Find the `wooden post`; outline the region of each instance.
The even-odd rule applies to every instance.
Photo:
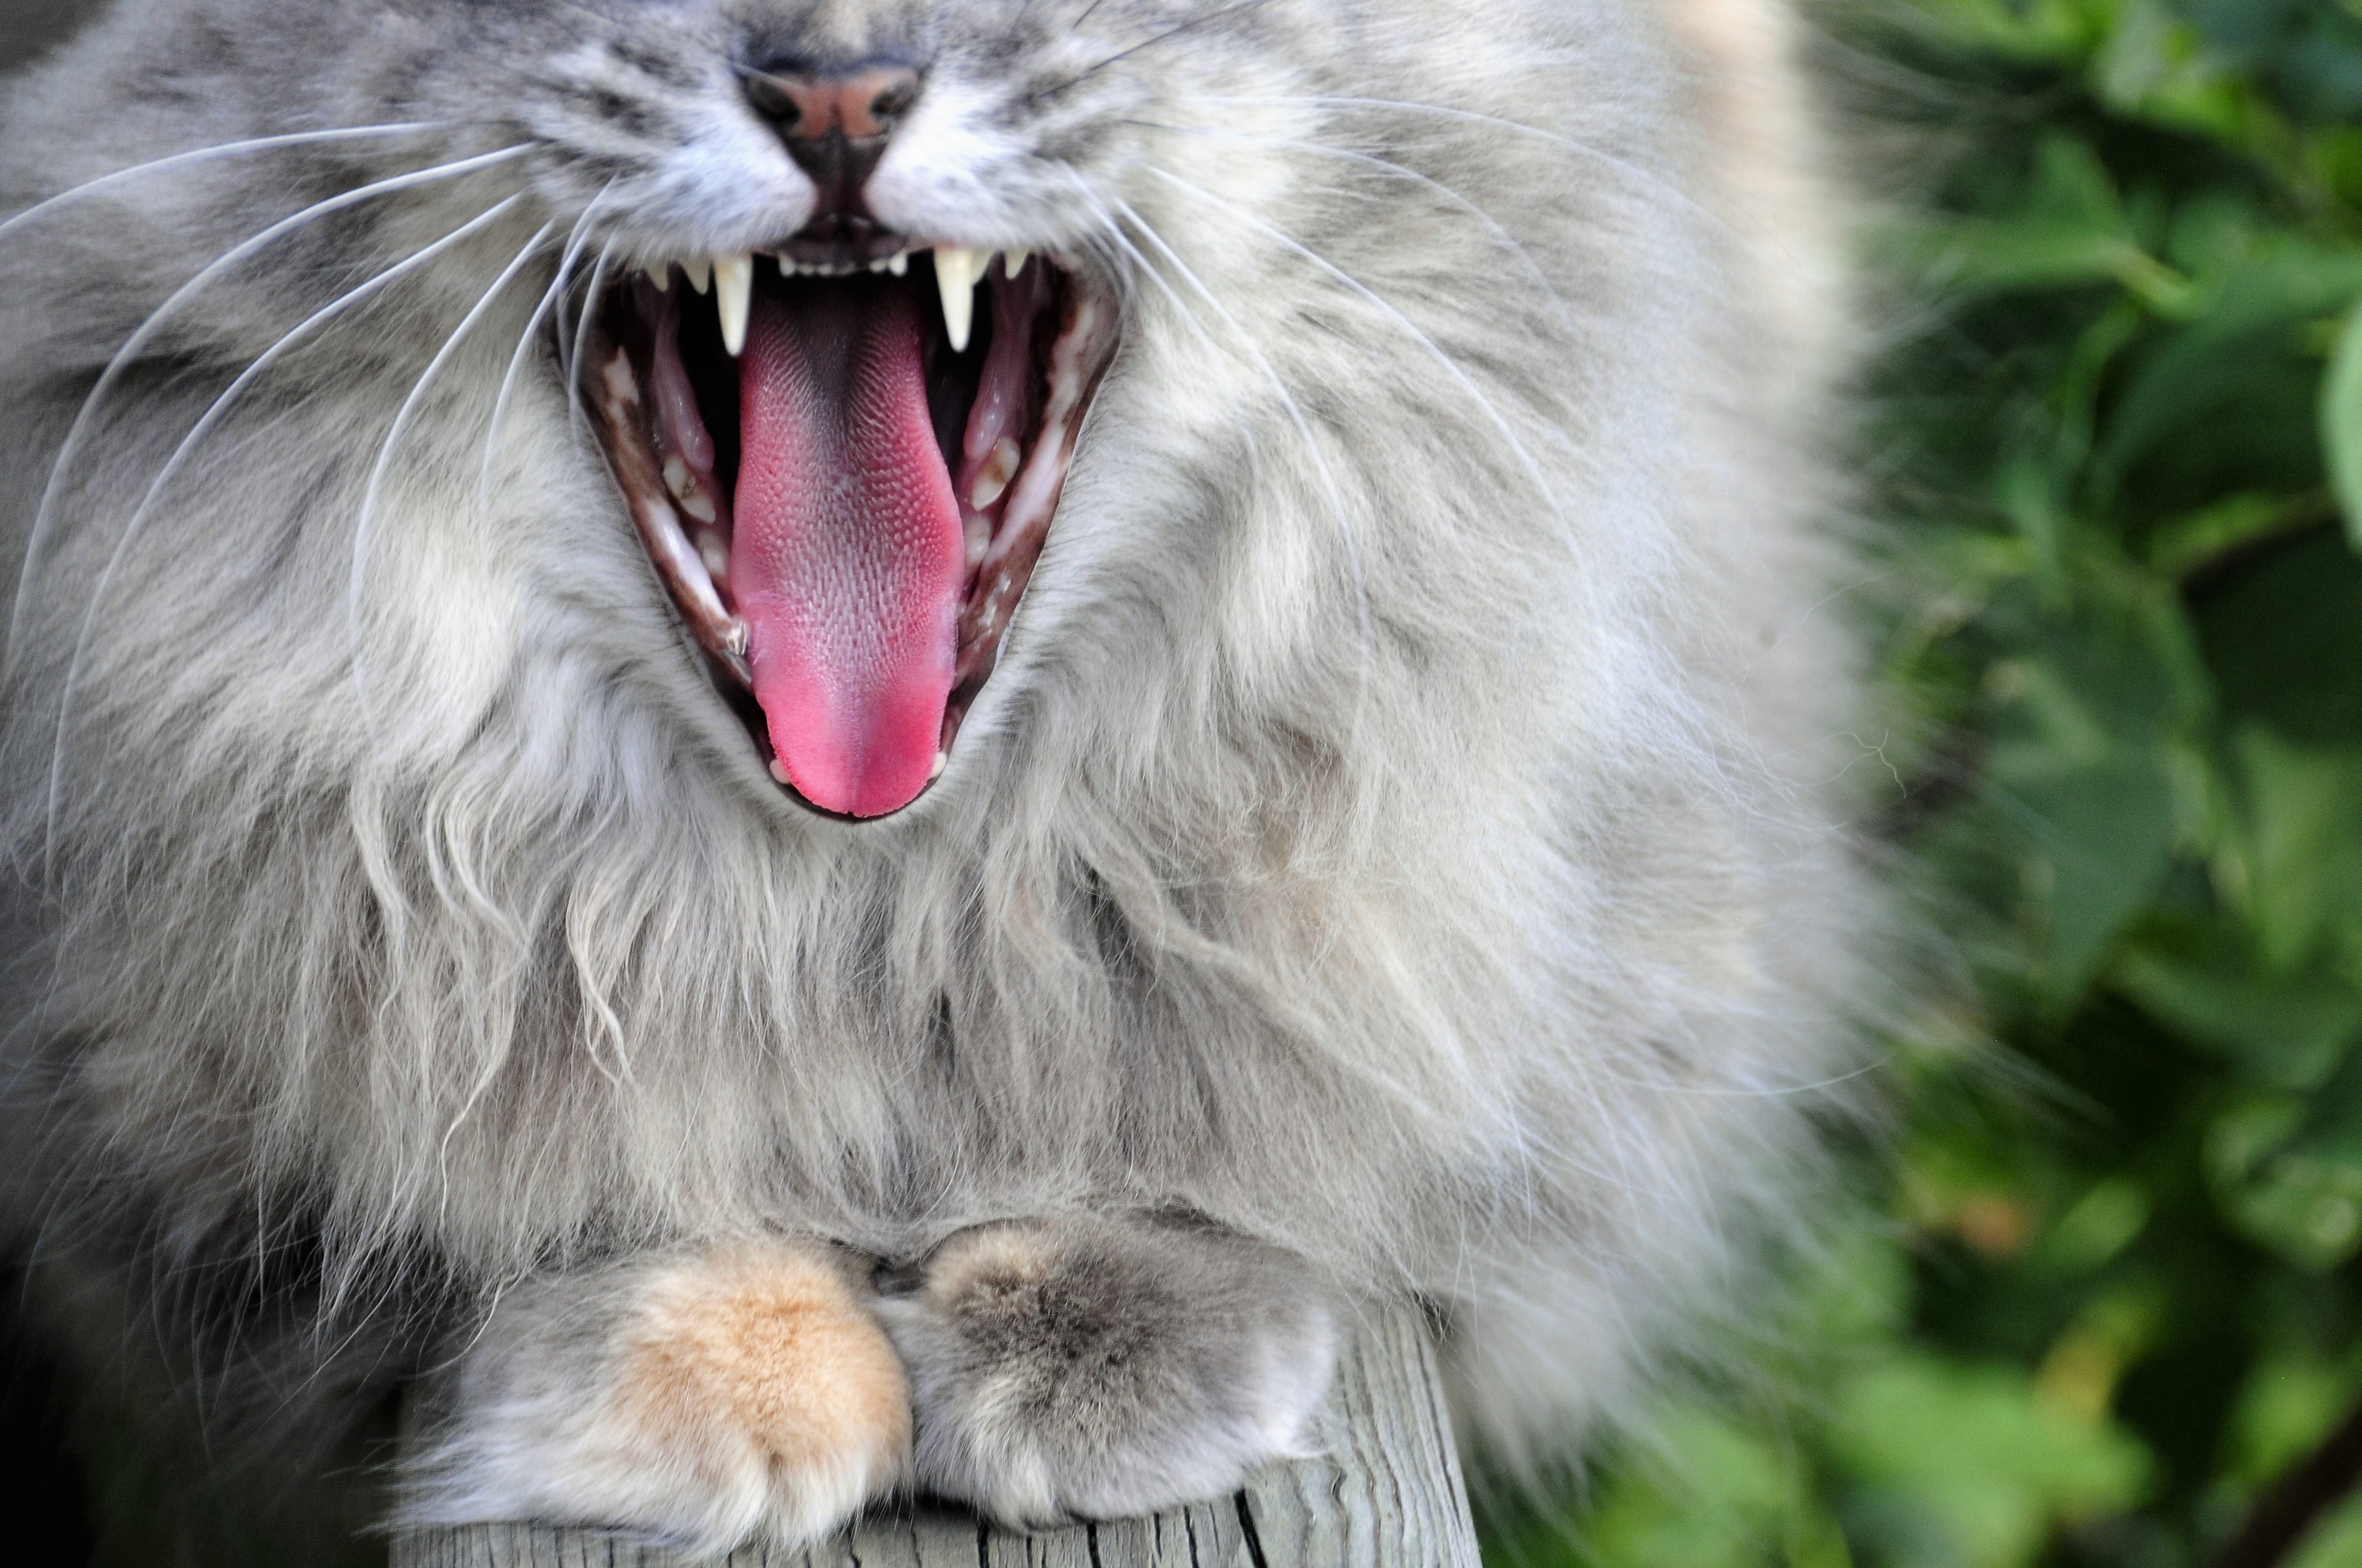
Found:
[[[1328,1451],[1323,1458],[1273,1466],[1238,1495],[1147,1518],[1082,1526],[1031,1536],[999,1531],[964,1515],[900,1506],[865,1519],[844,1539],[800,1553],[749,1550],[729,1556],[726,1568],[1479,1568],[1472,1521],[1429,1340],[1421,1318],[1407,1309],[1374,1315],[1347,1359],[1320,1432]],[[602,1533],[514,1523],[416,1531],[396,1539],[392,1568],[689,1568],[697,1559]]]

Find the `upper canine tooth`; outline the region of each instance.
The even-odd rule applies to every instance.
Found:
[[[712,263],[708,260],[701,259],[696,261],[682,263],[683,271],[691,288],[701,296],[708,293],[711,287],[712,273]]]
[[[968,345],[973,323],[974,288],[988,262],[988,255],[967,247],[936,247],[935,263],[948,341],[955,352],[964,352]]]
[[[716,298],[725,348],[734,358],[744,352],[748,328],[753,282],[753,261],[750,254],[743,253],[713,259]]]

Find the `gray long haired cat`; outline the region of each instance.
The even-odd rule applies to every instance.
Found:
[[[404,1399],[413,1437],[392,1506],[420,1521],[535,1515],[718,1542],[807,1540],[897,1487],[947,1494],[1014,1522],[1127,1513],[1215,1494],[1305,1436],[1361,1303],[1416,1297],[1434,1310],[1468,1430],[1512,1458],[1551,1451],[1623,1403],[1791,1203],[1820,1083],[1842,1074],[1865,883],[1842,830],[1853,696],[1826,453],[1845,339],[1838,253],[1782,0],[123,0],[57,57],[8,84],[0,147],[0,551],[12,565],[0,768],[6,882],[6,1209],[39,1317],[164,1448],[201,1429],[217,1465],[328,1474]]]

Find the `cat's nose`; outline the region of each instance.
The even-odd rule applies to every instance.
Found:
[[[808,235],[818,229],[834,229],[844,238],[861,238],[873,225],[862,193],[897,127],[917,101],[923,81],[919,72],[908,66],[873,62],[842,72],[786,70],[750,72],[746,78],[748,102],[777,129],[791,157],[816,185],[818,199]]]

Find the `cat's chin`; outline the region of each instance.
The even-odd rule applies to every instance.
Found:
[[[636,271],[561,348],[638,534],[720,698],[742,722],[758,757],[785,796],[824,815],[856,821],[890,816],[918,800],[947,771],[960,725],[991,673],[1052,525],[1083,420],[1115,353],[1119,317],[1111,290],[1047,257],[942,248],[821,262],[763,256]]]

